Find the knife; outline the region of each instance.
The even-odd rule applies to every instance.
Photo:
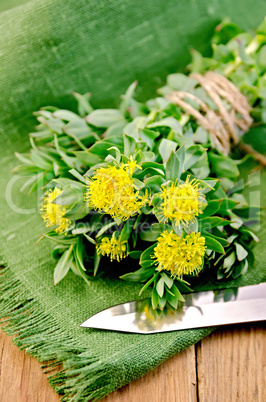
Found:
[[[161,311],[153,310],[151,306],[150,299],[139,300],[113,306],[102,311],[92,316],[79,326],[83,327],[126,332],[144,334],[182,330],[187,329],[207,327],[238,323],[262,321],[266,320],[266,282],[257,285],[214,291],[201,292],[184,295],[185,302],[176,310],[168,309]]]

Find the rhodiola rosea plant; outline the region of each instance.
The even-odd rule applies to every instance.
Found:
[[[256,221],[259,208],[248,208],[246,201],[241,193],[243,188],[236,183],[239,177],[239,166],[247,157],[234,148],[230,155],[220,149],[211,133],[201,125],[195,117],[174,102],[169,95],[174,91],[189,93],[206,103],[214,113],[217,106],[209,94],[190,76],[182,74],[171,74],[167,79],[167,85],[161,88],[157,98],[141,103],[134,99],[136,83],[131,85],[123,96],[119,109],[93,109],[89,101],[89,95],[75,94],[78,104],[78,113],[48,106],[35,113],[39,124],[30,138],[32,148],[29,154],[16,154],[21,163],[14,171],[28,178],[22,187],[30,193],[36,190],[42,193],[40,212],[48,231],[41,235],[55,242],[53,256],[57,261],[54,276],[55,285],[71,270],[88,282],[98,275],[104,274],[106,263],[123,279],[143,283],[139,293],[150,287],[152,309],[176,308],[183,299],[182,293],[190,291],[190,277],[200,276],[202,271],[215,273],[217,280],[244,274],[253,263],[252,245],[259,240],[250,228],[250,223]],[[195,51],[189,69],[194,72],[214,71],[227,77],[245,96],[250,105],[251,115],[256,120],[256,129],[263,129],[265,121],[265,66],[263,62],[266,32],[264,21],[258,29],[255,36],[241,32],[238,27],[230,23],[224,23],[220,25],[213,39],[213,54],[211,58],[205,58]],[[240,139],[242,134],[240,124],[235,127]],[[230,110],[230,103],[223,100],[225,107]],[[198,106],[191,102],[195,111]]]

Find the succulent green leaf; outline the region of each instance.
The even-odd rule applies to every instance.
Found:
[[[88,123],[96,127],[100,127],[107,128],[111,126],[113,124],[121,120],[124,120],[124,117],[120,110],[114,109],[98,109],[93,111],[84,119],[88,122]]]
[[[236,252],[237,258],[240,262],[241,261],[247,257],[248,253],[248,252],[242,245],[238,243],[234,243],[236,248]]]
[[[177,143],[173,141],[163,138],[160,143],[159,148],[159,152],[162,158],[164,164],[165,163],[168,161],[172,151],[173,151],[174,153],[177,147]]]
[[[172,151],[168,160],[167,159],[166,168],[166,180],[170,180],[174,181],[179,180],[182,172],[182,167],[180,164],[180,162],[178,156]]]
[[[124,142],[124,154],[126,157],[130,157],[134,153],[136,145],[136,142],[133,137],[132,137],[128,135],[124,134],[123,136]]]
[[[73,249],[73,245],[71,245],[68,250],[67,250],[63,253],[56,266],[54,272],[54,284],[57,285],[67,274],[71,266],[71,264],[73,260],[73,255],[72,253]]]
[[[135,271],[120,276],[120,279],[126,280],[134,282],[145,282],[154,275],[155,269],[155,267],[141,267],[141,268]]]
[[[208,249],[224,254],[225,254],[224,248],[223,247],[220,242],[215,239],[211,237],[207,236],[204,235],[205,239],[205,244]]]
[[[227,177],[231,179],[236,179],[239,175],[239,170],[236,163],[230,158],[223,155],[219,155],[214,153],[215,152],[210,152],[209,151],[208,156],[210,163],[212,172],[215,172],[218,177]]]
[[[156,286],[157,293],[158,293],[160,297],[163,297],[164,291],[164,281],[162,277],[161,277],[157,283]]]

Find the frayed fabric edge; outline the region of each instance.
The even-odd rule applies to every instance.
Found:
[[[63,368],[48,377],[49,384],[60,396],[62,402],[95,401],[101,399],[117,388],[110,380],[112,375],[109,364],[101,360],[96,356],[89,356],[88,352],[85,348],[73,347],[75,340],[68,334],[60,328],[53,318],[45,313],[41,307],[39,301],[29,298],[27,290],[20,281],[5,264],[2,260],[0,263],[0,317],[1,329],[9,336],[15,335],[13,342],[19,349],[24,351],[37,359],[42,364],[41,368],[46,374],[62,366]]]

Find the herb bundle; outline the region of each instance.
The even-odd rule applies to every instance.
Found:
[[[51,229],[40,237],[56,242],[52,255],[57,261],[54,273],[55,285],[71,270],[89,283],[99,275],[109,274],[119,276],[124,280],[143,283],[140,293],[151,287],[151,309],[177,308],[183,300],[182,294],[191,291],[190,283],[203,273],[219,280],[243,275],[254,262],[252,246],[259,240],[249,227],[258,219],[259,208],[249,208],[242,193],[243,186],[238,185],[239,167],[246,158],[234,145],[238,144],[264,164],[265,157],[241,142],[241,136],[248,131],[253,119],[255,123],[253,130],[263,129],[266,119],[266,21],[258,27],[255,36],[241,31],[236,25],[226,21],[218,26],[212,41],[213,51],[211,59],[204,57],[196,51],[192,51],[192,61],[188,68],[192,75],[172,74],[168,76],[166,85],[158,90],[159,96],[144,103],[138,102],[134,97],[137,82],[131,85],[123,96],[119,109],[92,109],[89,95],[74,94],[78,104],[78,113],[47,106],[34,113],[39,123],[35,132],[30,134],[31,150],[29,154],[15,154],[22,163],[14,169],[14,173],[28,177],[22,188],[30,193],[37,191],[41,193],[40,209],[45,225]],[[227,90],[221,85],[222,81],[230,86]]]

